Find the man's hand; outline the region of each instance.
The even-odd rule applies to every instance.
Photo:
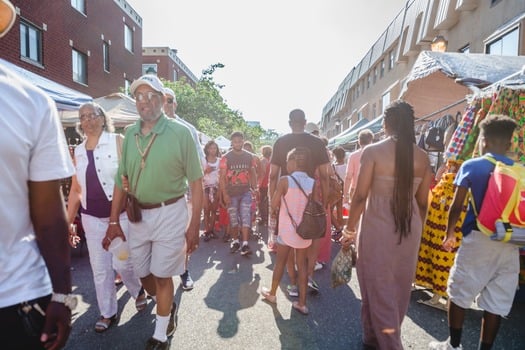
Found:
[[[222,196],[223,202],[225,207],[228,208],[230,206],[231,200],[229,195],[227,194],[223,194],[223,198]]]
[[[185,235],[186,238],[187,254],[191,254],[192,253],[198,248],[199,240],[199,225],[197,224],[191,223],[188,227],[188,228]]]
[[[40,340],[43,344],[45,348],[51,350],[60,349],[64,347],[68,338],[71,328],[71,310],[62,303],[50,302],[46,310],[46,317]]]
[[[101,243],[103,248],[107,251],[112,240],[113,240],[117,237],[119,237],[124,241],[126,241],[126,238],[120,226],[120,224],[109,224],[107,229],[106,234]]]

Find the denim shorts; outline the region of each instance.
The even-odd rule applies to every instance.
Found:
[[[231,227],[251,227],[251,216],[252,196],[250,191],[248,191],[238,196],[230,196],[230,204],[228,208],[228,213],[230,221]]]

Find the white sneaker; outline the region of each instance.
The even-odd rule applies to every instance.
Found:
[[[428,349],[431,350],[461,350],[463,349],[461,345],[461,344],[457,347],[453,347],[450,343],[450,339],[446,339],[448,340],[440,342],[438,341],[434,341],[429,343],[429,345]]]
[[[314,271],[317,271],[323,269],[324,265],[317,261],[316,262],[314,267]]]

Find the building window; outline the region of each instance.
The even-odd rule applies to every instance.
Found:
[[[370,88],[371,78],[369,73],[367,76],[367,89]]]
[[[518,28],[515,29],[496,39],[487,44],[486,49],[486,53],[496,55],[515,56],[519,55],[518,54],[518,47],[519,41]]]
[[[39,63],[42,64],[42,31],[36,27],[24,21],[20,21],[20,52],[22,57],[26,58]]]
[[[108,42],[104,41],[103,44],[103,67],[106,72],[110,72],[110,61],[109,50],[110,46]]]
[[[378,72],[378,68],[377,65],[374,69],[373,81],[374,85],[377,81]]]
[[[127,25],[124,25],[124,41],[125,47],[128,51],[133,52],[133,32],[131,28]]]
[[[83,0],[71,0],[71,6],[83,14],[85,14],[85,1]]]
[[[394,66],[394,52],[392,49],[389,53],[389,70],[392,70]]]
[[[363,119],[363,112],[361,111],[360,110],[357,114],[357,119],[358,121],[362,119]]]
[[[84,54],[74,49],[72,51],[72,61],[73,81],[87,85],[87,56]]]
[[[458,50],[461,53],[470,53],[470,45],[468,44]]]
[[[384,94],[383,93],[382,100],[382,112],[383,114],[386,108],[387,108],[390,103],[390,91]]]
[[[383,59],[380,64],[381,65],[380,68],[381,66],[380,71],[380,77],[381,79],[384,75],[385,67],[385,60]]]
[[[377,110],[376,103],[374,103],[372,107],[372,118],[375,118],[376,116]]]
[[[177,81],[178,76],[177,72],[178,71],[174,69],[173,72],[173,80],[174,82]]]

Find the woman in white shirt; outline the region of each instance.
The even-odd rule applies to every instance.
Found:
[[[214,140],[210,140],[204,147],[205,158],[202,161],[202,165],[204,173],[203,181],[204,191],[203,207],[204,219],[204,226],[205,230],[204,235],[204,242],[216,237],[214,231],[214,226],[216,219],[216,212],[218,208],[218,196],[220,151],[217,144]]]

